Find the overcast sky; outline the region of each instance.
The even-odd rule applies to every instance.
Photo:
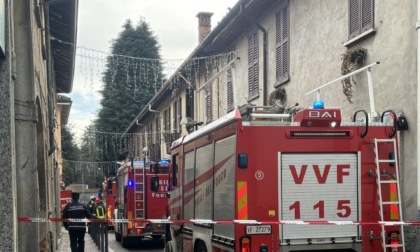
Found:
[[[218,23],[227,13],[229,7],[233,7],[237,2],[237,0],[123,0],[116,1],[110,0],[81,0],[79,3],[77,45],[76,65],[72,94],[65,94],[74,100],[70,111],[69,123],[78,139],[88,124],[94,119],[99,107],[99,97],[96,91],[100,88],[101,84],[99,70],[95,70],[92,74],[89,64],[83,61],[83,52],[80,47],[102,52],[109,53],[112,40],[117,38],[126,19],[131,19],[135,25],[141,19],[146,21],[156,36],[161,47],[161,55],[163,60],[186,59],[198,44],[198,20],[196,16],[198,12],[212,12],[212,28],[216,27]]]

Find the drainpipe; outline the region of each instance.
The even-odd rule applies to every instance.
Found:
[[[246,18],[251,22],[256,25],[259,30],[263,33],[263,106],[267,106],[267,93],[268,89],[267,84],[267,33],[264,27],[263,27],[253,19],[249,17],[243,13],[243,4],[241,4],[240,12],[239,14],[244,16]]]
[[[47,232],[49,233],[50,247],[50,251],[54,251],[54,240],[53,242],[54,237],[52,232],[51,231]]]
[[[53,70],[53,63],[52,59],[53,55],[50,52],[51,45],[50,40],[50,25],[49,6],[50,5],[46,4],[44,9],[47,22],[46,23],[45,32],[46,50],[47,74],[48,95],[48,115],[49,143],[50,141],[49,148],[49,152],[56,150],[54,133],[55,129],[55,125],[54,108],[55,110],[54,101],[54,95],[56,94],[55,89],[54,77],[52,76]],[[47,153],[50,155],[53,153]]]
[[[161,111],[156,110],[152,110],[151,108],[151,104],[148,105],[149,109],[150,112],[160,113]]]
[[[420,59],[420,0],[417,0],[417,20],[416,24],[417,36],[417,121],[420,117],[420,67],[420,63],[419,65]],[[420,150],[418,146],[417,147],[417,196],[420,195],[420,185],[419,181],[420,171]],[[420,124],[417,124],[417,144],[420,140]],[[417,206],[419,210],[420,208],[419,196],[418,196],[417,201]]]

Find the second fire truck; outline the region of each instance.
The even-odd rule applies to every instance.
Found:
[[[121,241],[123,247],[126,247],[130,240],[149,238],[160,239],[164,233],[164,225],[147,221],[149,219],[159,219],[166,218],[166,213],[167,199],[166,194],[168,178],[168,169],[162,169],[170,165],[166,163],[161,165],[162,167],[158,182],[160,186],[159,193],[151,191],[149,183],[152,177],[156,176],[150,169],[150,163],[146,162],[146,168],[143,161],[127,161],[117,171],[116,183],[117,187],[116,200],[116,204],[114,212],[115,223],[114,224],[115,237],[117,241]]]
[[[275,111],[275,107],[244,106],[176,141],[172,144],[170,182],[169,225],[167,226],[165,251],[190,252],[311,251],[404,251],[404,236],[402,226],[397,224],[402,218],[399,178],[397,115],[391,111],[383,112],[376,122],[370,122],[367,111],[357,111],[350,122],[342,122],[341,109],[325,108],[318,103],[313,107],[296,111]],[[388,220],[396,225],[384,225]]]

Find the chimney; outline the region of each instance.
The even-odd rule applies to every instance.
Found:
[[[210,34],[211,30],[211,17],[213,14],[214,13],[206,12],[199,12],[196,17],[198,17],[199,27],[198,25],[199,38],[198,36],[199,42],[199,44]]]

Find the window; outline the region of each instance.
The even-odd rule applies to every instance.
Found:
[[[289,80],[289,48],[289,4],[286,0],[285,3],[280,10],[275,13],[276,17],[276,85],[281,84]]]
[[[259,96],[259,66],[258,68],[259,60],[259,45],[258,32],[256,31],[249,35],[248,36],[248,100],[254,99],[255,98]]]
[[[357,36],[374,27],[374,0],[349,0],[349,40]]]

